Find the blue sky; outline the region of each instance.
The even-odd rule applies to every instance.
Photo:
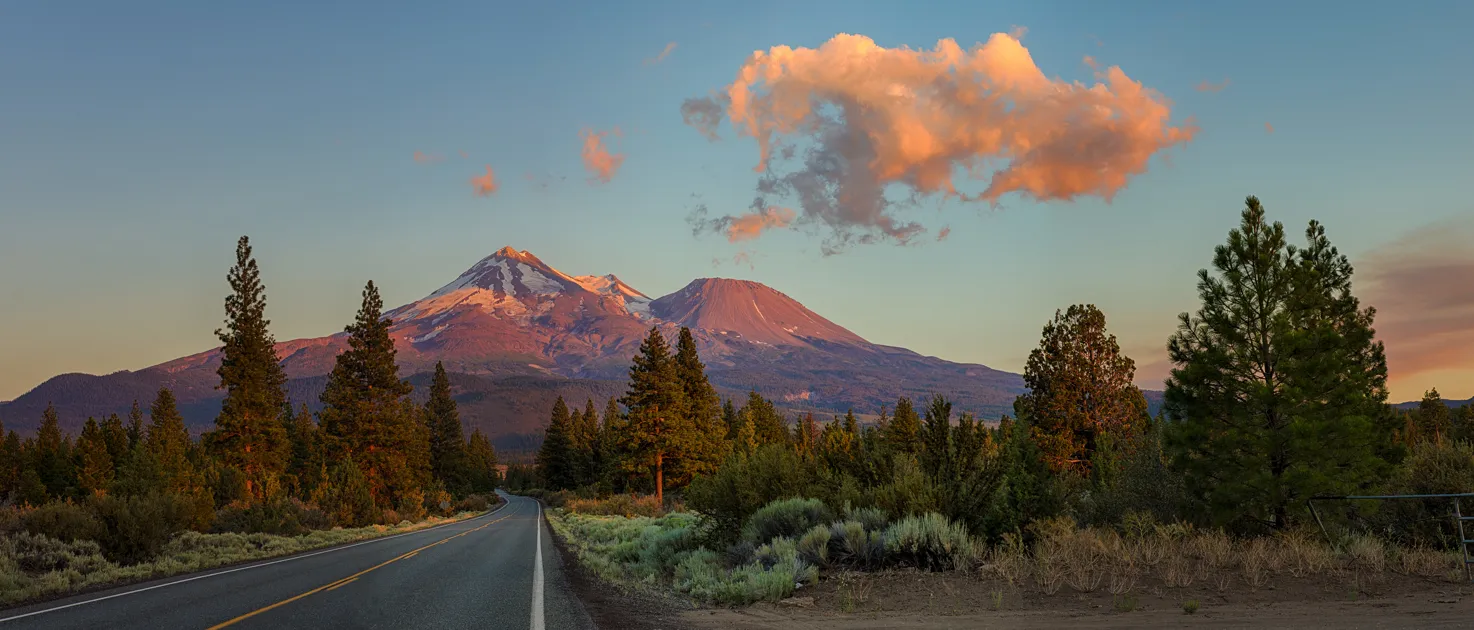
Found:
[[[375,279],[391,306],[420,298],[503,244],[526,249],[569,274],[613,273],[647,294],[662,295],[704,275],[764,281],[872,341],[1017,372],[1053,310],[1083,301],[1098,304],[1147,377],[1181,311],[1196,308],[1195,275],[1237,221],[1244,195],[1256,194],[1296,238],[1313,216],[1355,263],[1426,226],[1474,226],[1467,175],[1474,171],[1469,3],[1205,3],[1189,8],[1166,2],[875,3],[542,3],[537,7],[482,3],[168,3],[52,2],[0,8],[0,331],[0,400],[13,398],[56,373],[138,369],[213,346],[235,238],[250,234],[268,286],[270,311],[278,339],[326,335],[352,319],[364,280]],[[1049,76],[1092,83],[1087,54],[1170,98],[1174,123],[1192,119],[1201,129],[1192,141],[1164,152],[1112,199],[1041,203],[1009,194],[1000,207],[929,200],[905,215],[952,231],[946,241],[862,246],[824,257],[815,235],[787,230],[735,245],[716,234],[694,237],[685,219],[697,196],[716,213],[740,213],[753,198],[757,145],[723,128],[723,141],[711,143],[681,121],[680,102],[727,86],[750,53],[778,45],[816,47],[840,32],[866,35],[885,47],[931,48],[942,37],[969,46],[1020,25],[1034,62]],[[1458,398],[1474,395],[1474,357],[1462,364],[1393,371],[1393,398],[1414,398],[1430,385]],[[580,129],[623,130],[610,147],[627,158],[611,182],[591,184],[580,160]],[[489,164],[497,173],[498,193],[478,198],[468,182]],[[1199,92],[1194,85],[1228,79],[1222,92]],[[444,155],[439,163],[415,163],[414,151]],[[678,45],[661,63],[648,64],[670,41]],[[730,261],[739,250],[751,254],[752,266]]]

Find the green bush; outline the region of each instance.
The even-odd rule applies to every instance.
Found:
[[[870,530],[860,521],[847,520],[830,525],[830,542],[832,562],[863,570],[879,568],[883,563],[885,555],[885,539],[883,531]]]
[[[1474,492],[1474,444],[1448,441],[1443,443],[1427,442],[1418,444],[1397,470],[1385,489],[1388,494],[1426,494]],[[1384,533],[1403,545],[1451,548],[1457,544],[1457,530],[1448,515],[1452,504],[1445,498],[1408,501],[1388,501],[1378,505],[1355,505],[1351,507],[1373,510],[1365,525],[1368,529]],[[1465,514],[1474,513],[1474,502],[1465,501],[1462,506]]]
[[[924,515],[907,517],[891,525],[885,532],[885,551],[893,559],[920,568],[938,571],[971,568],[977,557],[979,548],[962,525],[950,522],[941,514],[929,513]]]
[[[876,507],[868,507],[856,508],[846,505],[844,511],[844,521],[856,521],[867,530],[876,531],[884,530],[889,525],[889,520],[885,511]]]
[[[743,538],[756,543],[780,537],[797,538],[817,525],[827,524],[834,520],[833,512],[822,502],[817,499],[792,498],[773,501],[755,512],[748,520],[743,530]]]
[[[190,506],[182,499],[173,495],[151,494],[131,497],[99,497],[90,502],[105,530],[98,541],[104,553],[110,560],[122,564],[132,564],[152,558],[176,534],[186,529],[190,516]]]
[[[287,536],[296,536],[315,530],[332,528],[332,519],[323,511],[316,507],[291,498],[252,505],[236,504],[224,507],[217,512],[212,531],[219,533],[233,532],[242,533],[264,533]]]
[[[473,494],[460,499],[454,506],[454,511],[465,512],[483,512],[489,509],[494,503],[484,495],[478,494]]]
[[[96,540],[104,534],[104,527],[93,512],[84,506],[69,501],[56,501],[47,503],[31,510],[24,515],[24,527],[27,532],[66,542],[81,540]]]
[[[13,563],[21,572],[37,574],[51,572],[74,571],[81,574],[86,574],[105,567],[109,564],[104,558],[97,542],[90,540],[80,540],[72,542],[62,541],[43,535],[22,532],[14,535],[0,538],[0,558]]]
[[[688,506],[710,522],[708,530],[713,538],[712,544],[732,543],[741,535],[744,525],[754,513],[775,500],[792,497],[816,494],[809,489],[815,478],[812,470],[813,464],[800,459],[792,448],[782,445],[766,445],[759,448],[750,456],[735,454],[713,474],[696,478],[686,489],[685,498]]]
[[[809,563],[821,567],[828,566],[830,558],[831,526],[820,524],[815,526],[802,536],[797,543],[797,549],[800,557]]]

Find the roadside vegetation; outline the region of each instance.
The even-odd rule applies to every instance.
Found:
[[[0,442],[0,605],[121,580],[167,575],[428,526],[460,513],[484,511],[500,499],[491,494],[500,482],[496,453],[481,432],[465,435],[445,370],[439,364],[425,405],[410,401],[411,385],[399,378],[394,347],[376,287],[369,281],[356,320],[346,328],[347,344],[330,375],[317,414],[289,399],[283,370],[265,316],[265,291],[247,238],[239,241],[236,264],[229,272],[219,374],[225,397],[213,430],[191,437],[169,389],[160,389],[147,411],[136,402],[126,421],[115,414],[103,419],[89,418],[77,438],[63,432],[55,409],[47,407],[36,435],[24,440],[12,430]]]
[[[742,405],[720,400],[707,380],[690,331],[681,328],[672,353],[663,330],[653,328],[631,365],[628,394],[597,411],[592,400],[579,409],[556,402],[536,466],[509,469],[508,487],[546,500],[555,529],[591,571],[612,582],[672,589],[704,602],[732,605],[791,597],[821,579],[897,569],[965,575],[1040,594],[1109,592],[1116,611],[1135,610],[1138,592],[1213,587],[1217,593],[1263,589],[1273,581],[1328,578],[1365,584],[1395,576],[1450,582],[1466,580],[1447,501],[1322,503],[1323,532],[1305,506],[1314,495],[1474,492],[1474,406],[1449,410],[1432,390],[1417,410],[1404,412],[1387,405],[1386,358],[1373,330],[1374,310],[1360,306],[1351,289],[1352,266],[1331,245],[1323,226],[1313,221],[1296,247],[1251,196],[1236,228],[1199,277],[1200,310],[1184,314],[1167,345],[1172,366],[1162,409],[1154,416],[1101,311],[1092,305],[1071,305],[1048,322],[1023,374],[1028,390],[996,424],[959,412],[941,395],[879,409],[879,422],[862,426],[852,412],[825,422],[810,414],[788,419],[754,391]],[[1202,605],[1195,590],[1178,601],[1188,614]]]

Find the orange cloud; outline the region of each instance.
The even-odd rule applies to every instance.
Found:
[[[441,161],[445,158],[441,155],[430,153],[426,153],[419,151],[415,151],[413,154],[413,160],[418,163],[433,163]]]
[[[654,65],[663,62],[677,46],[676,42],[673,41],[668,43],[660,53],[656,57],[647,59],[644,62],[645,65]]]
[[[796,212],[789,208],[773,206],[765,207],[756,204],[746,213],[739,215],[730,215],[714,218],[707,218],[708,210],[704,204],[699,204],[687,219],[693,227],[693,235],[699,235],[706,232],[719,232],[725,234],[729,242],[734,243],[758,238],[764,231],[789,227],[796,218]]]
[[[470,181],[477,196],[488,196],[498,191],[499,185],[494,176],[492,168],[488,165],[486,169],[485,175],[472,177]]]
[[[1263,124],[1267,134],[1272,134],[1275,130],[1273,126],[1270,123],[1266,122]]]
[[[1221,83],[1215,84],[1205,80],[1198,84],[1195,88],[1197,91],[1217,93],[1229,86],[1230,80],[1226,78]]]
[[[943,39],[931,50],[882,47],[866,36],[839,34],[816,49],[779,46],[752,54],[720,96],[692,99],[682,106],[683,119],[710,138],[725,114],[737,132],[757,140],[760,207],[775,205],[768,197],[797,199],[803,211],[798,220],[829,230],[823,252],[833,254],[851,244],[886,240],[903,244],[926,229],[894,212],[908,201],[894,201],[884,193],[893,184],[910,190],[912,200],[934,195],[994,203],[1010,192],[1044,201],[1096,196],[1109,200],[1147,167],[1153,154],[1191,139],[1197,127],[1170,125],[1171,103],[1114,66],[1096,70],[1094,85],[1048,78],[1036,65],[1016,33],[995,33],[986,43],[965,51],[952,39]],[[953,176],[960,171],[971,181],[987,183],[981,193],[970,195],[957,189]]]
[[[1474,280],[1474,246],[1474,218],[1441,222],[1416,230],[1369,253],[1359,265],[1368,279],[1365,301],[1378,309],[1374,324],[1379,338],[1385,342],[1390,378],[1403,379],[1423,373],[1449,369],[1474,371]]]
[[[938,232],[936,239],[939,242],[945,240],[949,236],[951,232],[951,228],[948,226],[943,226]]]
[[[622,164],[625,158],[625,154],[611,154],[605,145],[604,138],[611,132],[595,132],[589,129],[584,129],[580,133],[583,142],[582,157],[585,168],[592,174],[594,179],[604,183],[610,182]],[[621,135],[617,127],[612,131],[616,136]]]

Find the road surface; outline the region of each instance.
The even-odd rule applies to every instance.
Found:
[[[343,628],[463,628],[580,630],[594,628],[585,610],[568,587],[538,503],[528,498],[508,497],[508,504],[489,514],[440,527],[229,568],[163,579],[0,612],[0,630],[43,628],[50,630],[113,628],[127,629],[228,628],[235,630],[274,628],[330,629]]]

